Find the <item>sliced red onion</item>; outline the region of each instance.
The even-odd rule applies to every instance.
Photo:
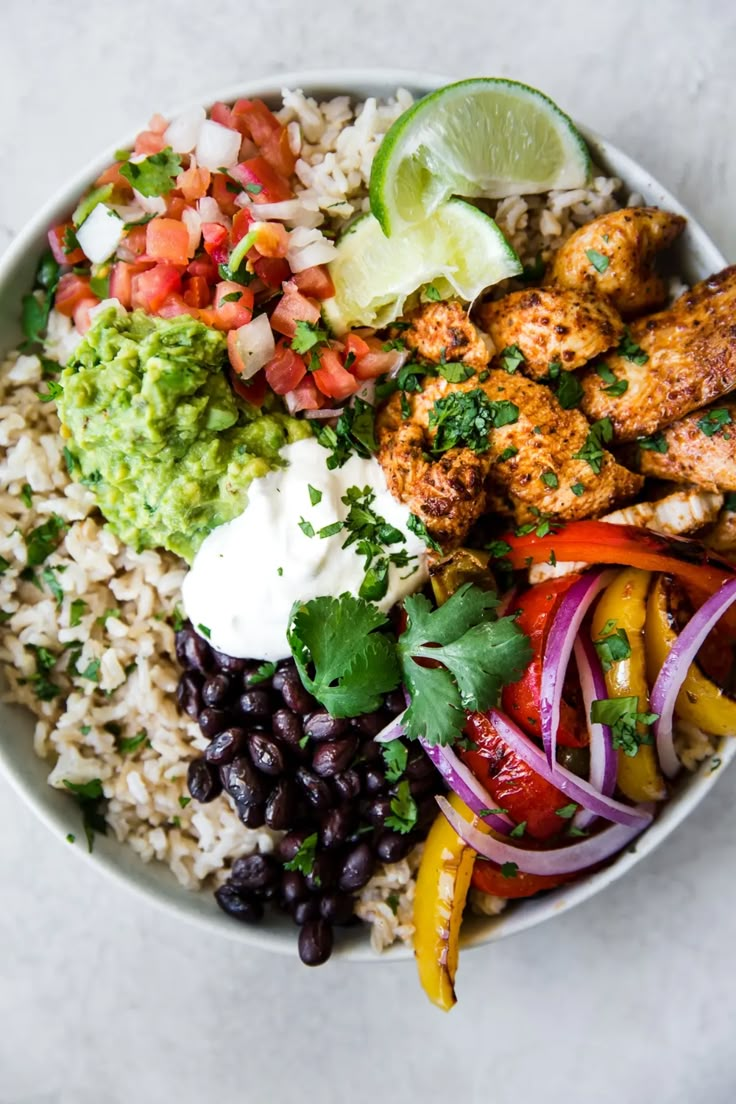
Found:
[[[449,747],[431,744],[420,738],[421,744],[426,754],[442,776],[451,790],[477,815],[487,824],[497,832],[506,836],[512,829],[515,824],[505,815],[493,812],[482,812],[493,808],[495,803],[492,797],[470,770]]]
[[[590,741],[589,745],[590,757],[589,780],[592,787],[604,796],[612,796],[616,786],[618,762],[610,727],[591,721],[591,707],[594,700],[605,699],[608,695],[602,668],[593,644],[585,635],[580,635],[575,642],[574,649]],[[590,809],[584,808],[577,811],[572,823],[579,828],[588,828],[598,817]]]
[[[371,405],[375,405],[376,379],[369,379],[364,381],[358,391],[351,397],[351,405],[354,405],[356,399],[360,399]]]
[[[320,409],[305,411],[305,418],[312,420],[321,420],[331,418],[338,418],[343,412],[342,408],[324,408]]]
[[[480,855],[498,864],[513,863],[523,872],[540,875],[559,875],[582,871],[607,859],[622,849],[646,828],[651,820],[651,806],[647,806],[645,816],[643,806],[636,826],[615,825],[595,835],[561,848],[546,850],[530,850],[510,844],[478,830],[453,808],[445,798],[438,796],[436,800],[443,814],[460,837]]]
[[[401,737],[405,735],[405,729],[401,721],[406,713],[406,709],[393,719],[373,738],[376,743],[385,743]]]
[[[596,597],[614,576],[615,571],[587,572],[564,594],[553,620],[544,651],[541,680],[540,716],[543,744],[550,766],[555,765],[557,734],[560,722],[560,708],[564,682],[574,643],[585,615]]]
[[[651,711],[660,715],[653,727],[659,761],[664,773],[669,779],[676,774],[680,766],[674,744],[673,720],[677,697],[691,665],[709,634],[726,611],[736,600],[736,579],[725,582],[696,612],[679,635],[666,658],[653,687],[650,699]]]
[[[587,781],[577,776],[558,763],[550,767],[543,752],[506,716],[494,708],[486,714],[505,743],[537,773],[571,799],[596,815],[619,824],[631,827],[642,824],[642,818],[648,822],[651,818],[637,807],[627,805],[599,792]]]

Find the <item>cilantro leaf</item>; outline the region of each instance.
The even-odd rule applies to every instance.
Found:
[[[731,415],[728,409],[724,408],[713,408],[705,413],[703,417],[699,419],[697,423],[698,427],[707,437],[711,437],[721,430],[724,426],[732,423]]]
[[[517,343],[504,348],[499,355],[500,356],[501,366],[507,373],[513,374],[525,361],[525,355]]]
[[[146,730],[142,729],[132,737],[124,738],[119,738],[117,746],[121,754],[133,754],[140,748],[146,745],[150,746],[150,742]]]
[[[360,399],[356,399],[353,406],[345,408],[341,414],[335,427],[327,426],[315,427],[315,435],[319,443],[331,452],[325,463],[329,471],[342,467],[354,452],[362,458],[368,458],[379,449],[375,436],[375,410],[370,404]]]
[[[441,363],[437,368],[437,373],[443,378],[451,383],[459,383],[468,380],[474,373],[474,369],[469,365],[458,362]]]
[[[387,781],[391,783],[396,782],[402,775],[406,768],[408,757],[408,750],[405,744],[399,739],[395,739],[387,743],[381,744],[381,750],[385,765],[385,773]]]
[[[508,878],[516,877],[518,870],[518,865],[514,862],[510,861],[502,864],[500,870],[503,877]]]
[[[593,423],[582,448],[579,452],[573,454],[573,459],[585,460],[595,474],[600,474],[605,456],[604,444],[610,443],[613,438],[613,427],[610,418],[606,417]]]
[[[428,422],[429,428],[437,430],[432,446],[432,453],[439,454],[456,447],[466,447],[478,453],[486,452],[490,446],[489,435],[492,429],[516,423],[520,408],[508,400],[492,401],[481,388],[466,392],[453,392],[437,400],[430,412]]]
[[[596,250],[592,249],[585,250],[585,252],[588,259],[598,273],[602,273],[606,271],[610,263],[610,258]]]
[[[181,157],[173,152],[172,147],[166,147],[159,152],[152,154],[140,162],[129,161],[120,166],[120,173],[143,196],[150,197],[166,195],[174,189],[176,179],[181,169]]]
[[[616,620],[609,620],[603,627],[600,637],[593,642],[604,672],[608,672],[615,663],[628,659],[631,655],[631,647],[626,629],[616,628]]]
[[[311,505],[314,506],[318,505],[321,501],[324,493],[310,484],[308,484],[308,491]]]
[[[572,802],[555,810],[555,814],[562,819],[572,819],[575,815],[578,809],[578,803]]]
[[[107,831],[107,826],[103,811],[104,796],[101,779],[95,778],[81,784],[63,778],[63,784],[72,794],[80,807],[82,815],[82,820],[89,852],[93,851],[95,833],[105,835]]]
[[[56,601],[58,608],[62,604],[64,593],[62,588],[58,580],[55,570],[51,567],[46,567],[40,574],[41,581],[45,582]]]
[[[649,356],[632,338],[628,327],[625,326],[623,336],[617,350],[617,354],[636,364],[641,366],[648,362]]]
[[[576,375],[570,371],[564,371],[559,375],[556,391],[556,395],[559,403],[562,408],[567,410],[577,408],[583,396],[583,389]]]
[[[540,478],[545,485],[552,489],[556,489],[559,485],[559,480],[557,474],[551,470],[543,473]]]
[[[21,488],[20,497],[25,506],[30,509],[32,506],[32,499],[33,491],[29,483],[25,482]]]
[[[649,727],[658,718],[659,714],[638,712],[638,696],[625,697],[597,700],[592,703],[590,715],[593,722],[610,726],[614,748],[624,751],[628,757],[635,757],[641,744],[651,744],[653,740]]]
[[[424,522],[416,515],[410,514],[407,524],[407,528],[418,537],[424,541],[428,548],[439,553],[443,550],[436,540],[430,535]]]
[[[291,348],[299,354],[305,354],[328,340],[328,335],[327,331],[316,324],[301,320],[296,322],[295,333],[291,343]]]
[[[346,717],[374,711],[382,704],[382,695],[397,687],[400,677],[399,666],[394,643],[385,634],[374,631],[387,625],[387,617],[373,605],[346,592],[338,598],[320,597],[303,604],[295,603],[291,612],[287,638],[303,684],[334,717]]]
[[[43,563],[60,542],[63,533],[68,525],[59,515],[51,514],[48,520],[24,536],[27,553],[27,562],[29,566],[37,566]]]
[[[71,602],[70,609],[70,627],[77,627],[81,622],[82,617],[89,607],[85,600],[81,599],[75,599]]]
[[[439,291],[435,286],[436,285],[430,283],[425,286],[422,293],[422,298],[427,301],[434,302],[442,301],[442,297]]]
[[[26,348],[42,341],[45,331],[54,295],[60,276],[60,268],[50,251],[43,255],[38,267],[35,278],[36,287],[42,289],[24,296],[22,300],[22,327],[26,340]]]
[[[651,436],[638,439],[636,443],[641,450],[648,451],[653,451],[664,454],[668,453],[668,444],[661,430]]]
[[[276,663],[272,661],[266,661],[261,664],[254,673],[250,674],[248,678],[248,686],[250,687],[266,681],[272,677],[276,670]]]
[[[306,837],[291,860],[284,863],[284,869],[291,871],[297,871],[306,875],[312,872],[314,864],[318,839],[316,832]]]
[[[391,815],[385,818],[385,824],[388,828],[392,828],[402,834],[408,834],[415,827],[418,817],[418,809],[410,791],[409,782],[405,780],[398,784],[396,795],[390,800]]]
[[[627,391],[629,385],[627,380],[617,378],[612,369],[606,363],[602,363],[596,366],[596,373],[606,386],[602,387],[603,392],[613,397],[619,397]]]

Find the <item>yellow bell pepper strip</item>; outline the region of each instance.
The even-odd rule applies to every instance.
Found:
[[[414,907],[414,949],[421,985],[430,1000],[444,1011],[449,1011],[456,1002],[454,983],[458,962],[460,928],[476,855],[475,851],[462,841],[443,815],[439,811],[426,840],[418,873]],[[481,823],[455,794],[451,794],[448,799],[454,808],[477,827],[482,827]]]
[[[594,612],[592,623],[592,638],[594,642],[608,635],[604,630],[609,622],[615,622],[612,631],[625,630],[630,647],[630,655],[603,665],[610,667],[604,674],[608,694],[612,698],[638,697],[638,713],[649,712],[649,686],[647,680],[647,662],[644,633],[647,616],[647,598],[652,573],[629,567],[619,573],[605,590]],[[666,786],[659,767],[654,746],[640,743],[636,755],[627,755],[622,749],[618,749],[618,787],[632,802],[662,801],[667,795]]]
[[[708,733],[719,736],[733,736],[736,732],[736,701],[730,697],[700,669],[697,663],[692,663],[677,698],[675,709],[676,716],[692,723]],[[678,636],[677,627],[672,606],[672,580],[660,575],[651,591],[647,605],[646,636],[647,667],[649,679],[653,685],[670,650]]]

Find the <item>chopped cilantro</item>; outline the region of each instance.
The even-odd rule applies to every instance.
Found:
[[[88,665],[83,672],[80,673],[80,677],[95,682],[99,682],[99,673],[101,662],[99,659],[93,659]]]
[[[82,820],[89,852],[93,852],[94,838],[94,833],[106,835],[107,827],[101,805],[105,798],[100,778],[96,778],[84,783],[76,783],[63,778],[63,785],[72,793],[80,807],[82,814]]]
[[[39,398],[42,403],[46,403],[55,400],[62,395],[63,389],[60,384],[53,380],[48,380],[48,393],[39,393]]]
[[[343,522],[339,521],[336,521],[323,527],[318,530],[318,535],[322,540],[336,535],[342,531],[343,527]]]
[[[593,722],[610,726],[613,740],[613,746],[633,758],[637,753],[640,745],[653,743],[649,727],[658,718],[658,714],[638,712],[638,696],[596,700],[592,703],[590,716]]]
[[[186,807],[192,800],[190,796],[178,796],[178,803],[182,809]]]
[[[68,525],[59,515],[53,514],[43,524],[37,527],[24,537],[27,553],[27,561],[29,566],[37,566],[43,563],[60,542],[63,533]]]
[[[484,817],[488,816],[492,814],[501,815],[508,815],[508,810],[504,808],[500,807],[495,808],[483,808],[479,810],[477,815]]]
[[[298,741],[299,747],[303,749],[306,747],[309,741],[310,737],[309,733],[305,733]]]
[[[428,548],[439,553],[443,550],[436,540],[430,535],[424,522],[416,515],[410,514],[407,524],[407,528],[418,537],[424,541]]]
[[[577,408],[583,396],[583,389],[576,375],[570,371],[565,371],[560,374],[556,389],[556,395],[559,403],[562,408],[567,410]]]
[[[386,902],[389,907],[394,915],[397,915],[400,902],[400,900],[397,894],[392,893],[387,896]]]
[[[615,663],[628,659],[631,655],[631,647],[626,629],[617,628],[615,619],[610,619],[602,628],[600,637],[593,642],[604,672],[608,672]]]
[[[490,447],[489,436],[491,430],[518,422],[519,407],[507,400],[492,402],[481,388],[466,392],[453,392],[436,401],[429,415],[428,424],[431,429],[437,429],[432,446],[432,453],[439,454],[456,447],[466,447],[483,454]]]
[[[56,599],[57,607],[60,608],[63,600],[64,592],[58,580],[55,569],[51,567],[46,567],[41,571],[40,576],[42,582],[45,582],[52,595]]]
[[[30,509],[32,506],[32,489],[29,483],[24,483],[21,489],[20,497],[25,506]]]
[[[586,461],[595,474],[600,474],[605,454],[604,444],[610,443],[613,438],[613,427],[610,418],[606,417],[595,422],[591,426],[587,437],[582,449],[578,452],[573,454],[573,458]]]
[[[377,451],[378,446],[375,437],[375,411],[372,405],[360,399],[356,399],[353,406],[345,408],[341,414],[335,427],[323,426],[315,429],[315,434],[319,443],[331,452],[325,465],[330,470],[342,467],[354,451],[361,458],[367,458]]]
[[[82,617],[88,609],[87,603],[82,599],[74,599],[70,605],[70,619],[69,621],[70,627],[77,627],[81,622]]]
[[[573,494],[578,497],[584,493],[585,489],[584,484],[580,482],[575,482],[577,483],[571,485],[570,489]]]
[[[511,374],[515,372],[525,361],[525,355],[517,343],[504,348],[499,355],[502,369]]]
[[[221,303],[232,302],[238,302],[242,298],[243,292],[241,291],[235,291],[224,295],[220,301]]]
[[[320,345],[325,343],[328,339],[327,331],[316,324],[301,320],[296,322],[295,334],[291,343],[291,348],[299,354],[305,354],[315,349]]]
[[[548,377],[551,381],[559,378],[562,371],[562,363],[559,361],[554,361],[549,363],[548,368]]]
[[[291,871],[297,871],[305,875],[312,873],[315,859],[318,837],[316,831],[304,839],[293,858],[284,864],[284,869]]]
[[[398,781],[404,772],[406,768],[408,757],[408,750],[405,744],[399,739],[395,739],[381,745],[381,751],[384,758],[386,779],[391,783]]]
[[[541,474],[541,481],[547,486],[555,490],[559,485],[558,477],[554,471],[548,471]]]
[[[323,495],[322,491],[308,484],[308,491],[311,505],[316,506],[321,502]]]
[[[659,431],[652,436],[641,438],[636,442],[639,448],[645,451],[653,451],[665,454],[668,452],[668,445],[663,433]]]
[[[67,834],[65,838],[68,843],[72,844],[75,842],[76,838],[74,834],[70,832],[70,833]]]
[[[144,746],[150,746],[150,742],[146,730],[142,729],[132,737],[119,739],[117,746],[121,754],[133,754],[140,748]]]
[[[78,783],[65,779],[63,780],[63,784],[66,788],[77,796],[86,800],[97,800],[103,796],[102,784],[100,778],[96,778],[84,783]]]
[[[508,878],[516,877],[518,870],[518,865],[514,862],[509,861],[502,864],[500,870],[503,877]]]
[[[109,297],[110,277],[109,273],[104,276],[99,274],[90,277],[90,289],[100,300],[104,300]]]
[[[142,196],[150,197],[166,195],[174,189],[176,179],[181,169],[181,157],[173,152],[172,147],[166,147],[159,152],[152,154],[139,162],[128,161],[120,167],[120,173]]]
[[[649,356],[632,338],[628,327],[625,327],[623,336],[617,350],[619,355],[638,365],[642,366],[649,360]]]
[[[732,423],[731,414],[727,408],[712,408],[701,418],[697,422],[698,427],[707,437],[711,437],[725,426]]]
[[[519,450],[516,447],[508,446],[502,450],[497,459],[497,463],[503,463],[517,455]]]
[[[627,380],[623,379],[618,379],[613,371],[607,364],[602,363],[596,366],[596,373],[605,385],[602,389],[605,393],[613,397],[619,397],[627,391],[629,385]]]
[[[610,263],[610,258],[607,256],[594,249],[589,249],[585,251],[588,259],[598,273],[602,273],[606,271]]]
[[[197,626],[198,631],[207,639],[211,639],[211,632],[210,628],[200,622]]]
[[[715,756],[711,758],[710,769],[709,773],[712,773],[720,767],[722,762],[721,758]]]
[[[390,801],[391,814],[385,820],[385,825],[403,834],[407,834],[415,827],[418,816],[418,811],[416,803],[411,794],[408,780],[403,780],[398,785],[396,795]]]
[[[509,834],[511,838],[522,838],[525,833],[527,825],[527,821],[525,820],[516,825]]]
[[[436,285],[430,283],[425,286],[422,293],[422,298],[427,301],[434,302],[442,301],[442,297],[439,291],[435,286]]]
[[[507,555],[511,550],[510,544],[503,540],[495,540],[483,546],[490,554],[491,558],[499,558]]]
[[[263,185],[253,182],[249,182],[244,185],[245,191],[252,195],[259,195],[263,189]]]
[[[458,362],[450,362],[441,364],[437,367],[437,371],[440,376],[451,383],[458,383],[466,381],[474,374],[474,370],[471,366]]]
[[[174,608],[171,616],[172,626],[175,632],[179,632],[183,627],[186,621],[186,618],[178,603]]]
[[[301,517],[298,523],[298,526],[307,538],[311,538],[315,536],[315,529],[311,522]]]
[[[555,810],[557,816],[563,819],[572,819],[578,810],[578,806],[576,802],[572,802]]]
[[[586,837],[590,832],[586,829],[573,824],[568,827],[566,834],[571,837]]]
[[[261,664],[253,674],[249,675],[248,682],[249,686],[257,685],[270,679],[276,671],[276,663],[272,661],[266,661]]]
[[[530,264],[524,264],[522,272],[519,278],[523,282],[528,283],[537,282],[544,276],[545,266],[541,253],[538,253],[534,262]]]

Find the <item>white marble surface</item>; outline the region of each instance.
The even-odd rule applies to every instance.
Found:
[[[460,963],[460,1006],[447,1018],[424,1004],[411,966],[353,966],[333,963],[315,972],[223,942],[203,944],[199,935],[101,880],[48,835],[3,782],[0,794],[0,1104],[157,1104],[162,1101],[273,1104],[462,1100],[477,1104],[542,1100],[547,1104],[726,1104],[736,1097],[733,1024],[736,1013],[736,772],[731,771],[683,829],[630,876],[572,914],[502,945],[470,953]],[[695,212],[730,257],[736,256],[736,161],[732,124],[736,13],[724,0],[525,3],[471,0],[453,7],[435,0],[249,0],[121,0],[2,0],[0,40],[0,250],[58,183],[112,138],[143,122],[151,111],[246,77],[324,64],[404,65],[462,75],[498,72],[540,85],[578,117],[640,159]]]

